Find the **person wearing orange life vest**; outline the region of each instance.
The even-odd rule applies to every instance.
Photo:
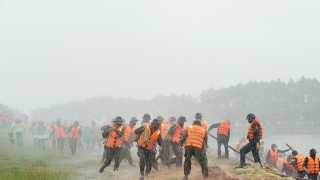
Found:
[[[228,144],[230,137],[230,120],[226,119],[219,123],[213,124],[209,127],[208,131],[209,131],[214,128],[218,128],[217,132],[217,136],[218,152],[218,158],[221,159],[221,145],[223,144],[225,148],[225,158],[228,159],[229,159],[229,155]]]
[[[152,167],[157,171],[158,171],[158,167],[156,161],[156,151],[155,146],[156,148],[156,143],[158,143],[160,153],[162,150],[162,142],[161,133],[159,129],[159,128],[161,124],[159,120],[154,118],[150,126],[145,124],[145,125],[136,129],[135,134],[139,135],[138,144],[138,155],[140,159],[139,161],[140,175],[141,175],[140,180],[143,180],[146,175],[147,178],[149,173],[150,174]]]
[[[244,145],[243,144],[246,140],[244,137],[238,141],[234,146],[234,149],[238,151],[239,152],[240,150]],[[239,157],[239,153],[238,154],[235,150],[234,152],[236,157],[238,158]]]
[[[297,174],[297,177],[304,178],[306,174],[306,173],[303,167],[304,159],[304,157],[302,155],[298,154],[299,153],[295,150],[293,150],[292,153],[293,158],[292,160],[292,164],[296,170]]]
[[[286,175],[291,176],[295,176],[295,170],[292,164],[292,162],[294,158],[294,156],[293,155],[289,155],[285,161],[282,165],[282,167],[281,172],[284,173],[284,171]]]
[[[207,122],[201,118],[203,117],[201,113],[200,114],[199,112],[195,114],[195,117],[197,121],[198,119],[201,123],[201,127],[205,129],[206,131],[207,129]]]
[[[104,169],[110,165],[113,158],[114,158],[114,167],[113,171],[118,171],[122,158],[121,159],[122,148],[123,144],[122,144],[125,131],[124,127],[122,126],[122,122],[124,122],[123,118],[119,116],[117,116],[113,121],[114,124],[108,125],[104,131],[103,131],[102,135],[106,140],[105,147],[106,145],[105,152],[106,157],[104,163],[101,167],[99,171],[101,174],[104,170]]]
[[[55,135],[57,142],[57,148],[59,147],[61,154],[63,154],[65,139],[66,137],[65,132],[67,128],[65,127],[61,124],[61,120],[59,119],[57,119],[55,126],[53,128],[51,133],[50,134],[50,138],[54,135]]]
[[[278,154],[278,159],[276,163],[276,169],[280,172],[282,168],[285,161],[285,159],[282,153],[280,154]]]
[[[75,120],[74,123],[74,124],[69,127],[67,132],[68,136],[69,146],[71,150],[71,154],[74,155],[76,153],[76,149],[78,141],[79,136],[82,136],[82,131],[79,124],[79,121]]]
[[[235,168],[243,168],[245,165],[245,155],[251,151],[255,162],[257,162],[261,164],[261,162],[258,151],[260,147],[260,139],[262,139],[262,126],[259,119],[256,119],[256,117],[253,113],[249,113],[247,116],[248,123],[250,123],[248,131],[247,138],[249,141],[250,142],[240,149],[240,165]]]
[[[181,147],[180,141],[182,137],[185,132],[185,128],[184,123],[187,122],[185,116],[180,116],[178,119],[177,123],[170,128],[168,132],[169,135],[172,135],[172,138],[171,143],[172,149],[175,155],[175,157],[171,159],[170,160],[167,164],[167,166],[170,166],[172,164],[176,164],[176,167],[182,167],[182,158],[183,154],[180,150],[180,145]]]
[[[276,163],[277,163],[279,157],[278,156],[279,153],[284,153],[290,150],[290,149],[285,150],[281,150],[277,149],[277,145],[276,144],[272,144],[271,147],[267,153],[266,158],[266,164],[269,164],[276,168],[277,167]]]
[[[320,168],[319,158],[316,154],[317,152],[316,150],[312,148],[309,153],[310,155],[305,158],[303,165],[303,167],[307,174],[308,179],[315,180],[317,180],[319,174]]]
[[[149,114],[147,113],[145,114],[144,114],[143,118],[142,116],[143,119],[141,123],[141,126],[146,125],[151,125],[150,122],[151,118]]]
[[[130,152],[130,150],[133,145],[133,140],[132,140],[135,129],[136,129],[135,126],[138,120],[136,117],[132,117],[128,125],[124,127],[124,134],[122,138],[122,143],[123,147],[122,150],[121,161],[126,157],[129,163],[129,165],[134,167],[137,166],[133,164],[132,158]]]
[[[160,159],[161,159],[162,164],[165,165],[166,165],[170,158],[170,151],[169,146],[170,148],[170,142],[165,140],[164,140],[166,135],[168,132],[170,128],[170,126],[168,122],[164,121],[164,118],[162,116],[158,116],[157,118],[161,124],[160,126],[160,130],[162,141],[163,139],[162,146],[162,151],[161,151],[156,159],[157,162],[159,158]]]
[[[182,147],[184,144],[185,148],[185,152],[184,157],[185,157],[184,166],[184,176],[183,180],[187,180],[189,175],[191,171],[191,157],[194,156],[199,164],[200,164],[202,172],[204,179],[208,178],[208,162],[206,154],[206,145],[208,140],[207,133],[205,129],[200,126],[202,126],[200,121],[199,120],[195,120],[192,125],[187,128],[186,131],[180,141],[180,151],[182,151]]]

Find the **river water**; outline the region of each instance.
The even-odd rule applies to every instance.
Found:
[[[277,133],[267,134],[264,135],[263,139],[262,139],[265,143],[264,147],[269,149],[274,142],[277,145],[278,149],[283,150],[287,149],[289,148],[286,146],[286,142],[287,143],[294,148],[293,149],[298,151],[298,152],[304,156],[308,156],[310,149],[315,148],[319,153],[318,155],[320,155],[320,140],[319,142],[320,133],[306,134],[295,134],[295,132],[292,132],[292,134],[281,134],[280,132],[278,136]],[[229,145],[233,147],[236,143],[238,141],[245,136],[236,135],[238,134],[232,135],[232,133],[231,132],[231,137],[229,143]],[[211,137],[207,137],[209,138],[209,146],[213,148],[217,148],[217,145],[216,140]],[[210,131],[211,134],[216,136],[216,134],[214,130]],[[234,154],[231,150],[230,155],[230,156],[234,156]],[[222,154],[224,154],[224,149],[222,145]],[[291,154],[291,151],[290,151],[286,153],[287,155]],[[244,135],[246,135],[245,132]]]

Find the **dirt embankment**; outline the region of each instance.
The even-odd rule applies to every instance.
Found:
[[[138,180],[140,176],[139,169],[139,160],[135,151],[131,152],[133,159],[134,163],[136,167],[130,167],[127,161],[123,161],[120,166],[118,173],[113,173],[113,162],[101,175],[98,171],[101,166],[100,159],[103,151],[83,152],[79,152],[77,156],[78,162],[74,166],[75,170],[78,172],[73,179],[81,179],[85,180],[90,179],[102,180],[106,179],[115,180]],[[214,157],[209,155],[208,158],[209,179],[220,180],[237,180],[233,171],[233,169],[238,162],[239,164],[239,160],[232,159],[228,160],[219,160]],[[161,164],[159,159],[159,170],[157,171],[153,170],[147,179],[154,180],[179,180],[184,177],[184,173],[183,168],[175,168],[174,166],[170,168]],[[189,180],[199,180],[203,178],[202,174],[201,169],[199,165],[192,164],[192,168],[191,172],[189,176]]]

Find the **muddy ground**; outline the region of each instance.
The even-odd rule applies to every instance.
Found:
[[[123,161],[120,166],[118,173],[113,173],[113,163],[108,167],[106,168],[104,172],[100,174],[98,171],[101,166],[100,162],[103,151],[99,149],[93,150],[84,150],[80,149],[76,155],[74,162],[67,162],[72,164],[73,169],[77,172],[72,178],[76,180],[81,179],[81,180],[94,179],[100,180],[104,179],[117,180],[138,180],[140,176],[138,164],[139,160],[134,147],[131,153],[134,163],[137,167],[130,167],[127,161]],[[212,152],[208,152],[209,179],[222,180],[236,180],[235,175],[233,172],[233,168],[240,162],[236,159],[222,160],[217,159],[215,155],[216,154],[214,150],[209,150]],[[159,160],[159,168],[158,172],[153,169],[151,173],[147,179],[154,180],[179,180],[184,177],[183,168],[178,168],[174,167],[168,168],[167,166],[163,166]],[[202,179],[201,167],[193,164],[191,173],[189,176],[189,180],[198,180]]]

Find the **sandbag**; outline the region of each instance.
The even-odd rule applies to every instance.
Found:
[[[135,133],[133,135],[133,142],[137,142],[139,138],[139,135]]]
[[[172,134],[167,133],[164,138],[165,141],[171,142],[172,140]]]
[[[255,172],[255,169],[253,168],[239,168],[235,170],[235,173],[238,175],[243,174],[247,174]]]

